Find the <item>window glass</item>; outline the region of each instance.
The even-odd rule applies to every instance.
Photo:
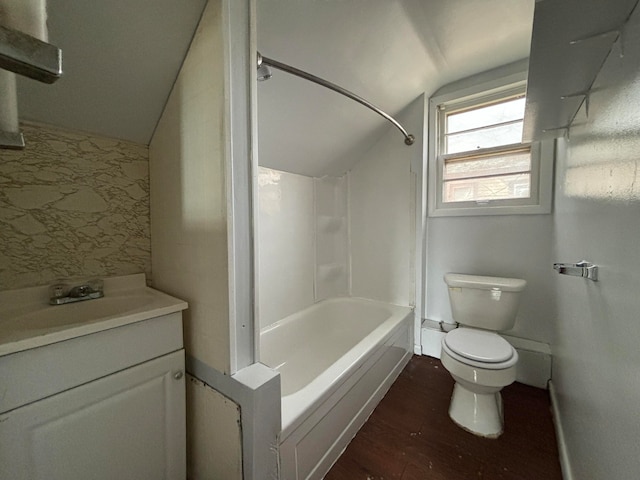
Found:
[[[444,186],[444,202],[466,202],[471,201],[480,202],[493,200],[523,198],[529,198],[530,194],[530,174],[514,175],[496,178],[492,177],[464,180],[459,180],[446,182]]]
[[[443,184],[443,202],[482,201],[515,198],[528,198],[530,194],[531,172],[531,157],[529,148],[516,152],[510,152],[500,155],[477,158],[467,158],[444,162]]]
[[[529,172],[531,167],[530,152],[529,148],[525,148],[517,151],[510,151],[500,154],[475,158],[464,157],[461,159],[449,160],[445,161],[444,172],[443,179],[448,180],[481,176],[483,177],[525,172]]]
[[[447,133],[454,133],[484,126],[507,122],[514,120],[522,120],[524,116],[525,104],[525,97],[520,97],[483,106],[455,111],[447,114],[447,124],[446,129]]]
[[[520,143],[522,136],[523,121],[521,120],[515,123],[455,134],[446,136],[446,153],[456,153],[499,146]]]
[[[432,139],[429,145],[429,216],[438,216],[536,214],[550,212],[553,171],[553,142],[522,143],[525,107],[526,70],[515,72],[505,66],[505,76],[492,77],[486,73],[478,76],[479,82],[474,88],[473,77],[462,82],[459,92],[449,86],[442,88],[443,93],[430,98],[430,123]],[[543,154],[546,161],[540,161]]]

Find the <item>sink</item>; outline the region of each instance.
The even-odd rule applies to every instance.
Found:
[[[115,316],[123,315],[127,313],[144,307],[153,301],[154,296],[143,289],[141,292],[122,294],[74,303],[54,306],[49,305],[43,306],[37,305],[35,310],[30,309],[25,313],[14,316],[4,325],[15,324],[20,324],[22,329],[35,330],[46,329],[80,323],[92,322]]]
[[[119,478],[165,478],[185,480],[185,376],[182,310],[188,306],[185,302],[148,287],[142,275],[136,280],[104,281],[104,297],[55,306],[48,305],[48,286],[0,292],[0,479],[37,479],[98,478],[108,480]]]
[[[61,341],[80,336],[179,311],[187,307],[187,303],[146,286],[144,274],[105,279],[105,296],[101,298],[60,305],[48,305],[47,286],[6,292],[0,292],[0,356]]]

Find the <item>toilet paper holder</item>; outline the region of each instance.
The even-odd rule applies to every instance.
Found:
[[[584,260],[577,263],[554,263],[553,268],[560,274],[582,277],[594,281],[598,281],[598,266]]]

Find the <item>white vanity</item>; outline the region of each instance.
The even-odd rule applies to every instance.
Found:
[[[68,480],[79,479],[130,480],[185,479],[185,385],[181,311],[188,307],[185,302],[147,287],[142,274],[104,280],[104,298],[57,306],[47,306],[47,286],[0,293],[0,480],[27,479]]]

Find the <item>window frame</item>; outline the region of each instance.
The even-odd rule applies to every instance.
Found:
[[[458,110],[525,93],[527,72],[520,64],[509,66],[465,79],[442,88],[429,101],[428,184],[429,188],[428,215],[432,217],[488,215],[532,214],[546,214],[551,213],[553,180],[554,148],[554,140],[549,140],[511,145],[531,148],[531,183],[530,197],[526,198],[457,202],[443,202],[444,179],[444,159],[465,155],[460,153],[454,154],[440,154],[445,139],[444,132],[446,115],[441,114],[441,105]],[[497,147],[491,147],[478,152],[499,151],[509,146],[504,145]]]

